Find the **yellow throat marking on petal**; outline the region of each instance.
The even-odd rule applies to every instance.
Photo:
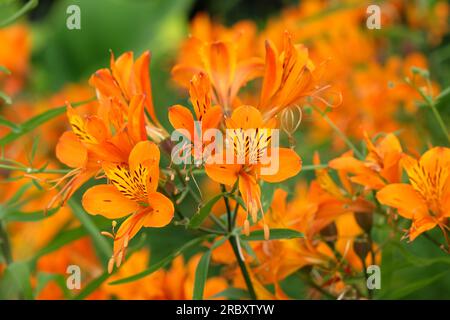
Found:
[[[272,138],[271,129],[260,129],[260,128],[244,130],[245,129],[236,129],[230,130],[230,137],[233,144],[235,155],[239,158],[245,159],[246,163],[254,164],[260,162],[262,156],[267,152]]]
[[[95,144],[98,143],[97,139],[93,136],[88,133],[86,129],[85,121],[83,120],[81,116],[77,115],[73,115],[69,117],[69,122],[75,135],[83,142]]]
[[[433,213],[440,214],[441,208],[441,202],[443,198],[445,190],[444,189],[446,182],[449,177],[449,169],[441,165],[437,162],[435,166],[436,169],[432,172],[428,170],[419,162],[407,170],[411,186],[418,192],[419,192]]]
[[[152,177],[149,177],[149,169],[141,164],[139,164],[135,170],[131,171],[127,164],[122,164],[120,165],[115,165],[108,167],[105,171],[112,184],[126,197],[131,200],[138,202],[141,204],[145,204],[148,202],[147,197],[147,180]]]

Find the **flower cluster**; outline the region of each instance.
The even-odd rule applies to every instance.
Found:
[[[365,28],[366,5],[354,0],[330,1],[304,1],[269,19],[263,28],[247,19],[226,27],[202,12],[191,18],[188,35],[171,58],[170,83],[163,84],[175,92],[169,105],[158,102],[158,83],[151,83],[151,52],[110,54],[109,66],[95,71],[85,83],[67,84],[56,94],[35,99],[23,94],[32,87],[31,36],[27,26],[19,24],[0,30],[0,43],[6,43],[6,50],[0,50],[0,180],[0,276],[10,277],[12,264],[24,262],[35,298],[148,299],[236,298],[267,299],[305,298],[293,283],[300,283],[309,298],[354,299],[374,298],[377,293],[368,283],[368,266],[382,266],[396,248],[402,253],[425,238],[447,262],[450,251],[450,138],[444,101],[450,94],[429,72],[431,65],[421,47],[409,42],[397,48],[388,36]],[[426,32],[425,46],[439,46],[447,34],[448,4],[442,0],[424,8],[415,2],[396,0],[382,2],[382,24],[390,31],[403,24],[415,32]],[[81,290],[72,293],[60,283],[68,265],[77,265],[86,270]],[[205,272],[214,263],[214,272]]]

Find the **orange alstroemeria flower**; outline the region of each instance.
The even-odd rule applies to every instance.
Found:
[[[349,178],[352,182],[365,186],[370,189],[378,190],[382,188],[388,183],[396,183],[400,181],[401,175],[401,171],[400,160],[402,156],[402,148],[397,138],[394,134],[389,134],[378,140],[375,145],[370,138],[365,133],[365,138],[368,151],[368,155],[364,161],[356,159],[351,155],[346,154],[329,162],[330,167],[337,170],[342,170],[354,175]]]
[[[193,143],[195,138],[198,137],[203,141],[202,137],[204,132],[209,129],[217,128],[222,119],[222,111],[220,106],[212,106],[211,97],[212,90],[210,81],[208,77],[205,73],[199,73],[192,78],[189,91],[191,102],[193,106],[195,114],[195,119],[190,110],[184,106],[176,105],[169,108],[169,121],[176,130],[186,130],[190,136],[186,137]],[[204,144],[200,142],[199,147],[202,147],[199,151],[201,156]],[[201,122],[201,127],[195,126],[195,121]],[[197,132],[201,129],[201,133]]]
[[[98,185],[91,188],[83,195],[82,204],[88,213],[102,215],[110,219],[117,219],[129,216],[121,225],[114,237],[114,252],[108,268],[111,273],[115,261],[117,268],[125,258],[125,251],[129,242],[142,227],[163,227],[171,221],[174,213],[174,207],[171,201],[165,196],[157,191],[159,176],[159,167],[160,153],[158,147],[150,141],[142,141],[137,144],[131,152],[127,163],[118,163],[103,161],[102,166],[104,171],[111,184]]]
[[[257,217],[258,210],[262,210],[260,199],[261,193],[258,183],[260,179],[273,183],[282,181],[294,176],[301,170],[302,160],[293,150],[285,148],[274,148],[271,152],[269,146],[271,142],[272,131],[276,122],[270,121],[265,123],[259,110],[251,106],[241,106],[232,113],[231,117],[226,120],[227,132],[231,132],[229,142],[234,148],[226,150],[226,154],[223,152],[216,154],[213,161],[207,161],[205,167],[207,175],[215,181],[227,185],[232,186],[238,181],[239,188],[242,198],[246,204],[247,216],[244,225],[245,233],[249,232],[248,212],[252,215],[252,219],[255,224]],[[278,167],[273,169],[276,171],[268,174],[263,171],[268,167],[261,160],[265,153],[271,162],[277,157]],[[226,158],[229,154],[233,155],[233,163],[227,163]],[[265,235],[268,239],[269,233],[267,225],[264,224]]]
[[[285,31],[282,51],[280,53],[277,49],[270,41],[266,41],[266,55],[265,68],[261,93],[260,96],[259,109],[264,113],[266,118],[271,117],[287,107],[297,104],[307,97],[315,98],[329,106],[340,103],[340,97],[333,103],[321,97],[330,86],[319,87],[324,64],[317,68],[309,57],[308,50],[304,45],[293,45],[290,33]]]
[[[150,51],[145,51],[135,62],[133,52],[130,51],[123,54],[116,60],[111,52],[110,69],[105,68],[97,71],[90,78],[89,83],[96,88],[98,98],[100,102],[99,114],[102,115],[104,111],[109,112],[109,107],[112,98],[123,110],[130,104],[133,97],[139,95],[144,97],[144,105],[152,121],[147,124],[151,136],[156,140],[161,140],[165,137],[165,133],[156,115],[152,98],[151,81],[149,72],[150,58]]]
[[[402,164],[409,178],[410,183],[397,183],[388,185],[382,189],[377,194],[377,199],[383,204],[396,208],[398,212],[402,217],[412,220],[412,224],[409,230],[408,235],[411,242],[422,233],[439,226],[445,235],[448,230],[447,222],[450,215],[450,148],[440,147],[435,147],[424,153],[419,160],[406,155],[402,160]]]
[[[117,133],[113,136],[107,122],[98,116],[81,117],[69,103],[67,105],[67,115],[72,130],[64,133],[60,138],[56,147],[56,155],[58,159],[69,167],[74,169],[65,176],[59,179],[58,184],[68,179],[64,186],[48,205],[49,209],[61,197],[62,206],[79,187],[101,170],[102,161],[117,162],[126,162],[129,154],[135,144],[146,139],[145,123],[144,116],[144,96],[135,95],[132,99],[128,108],[128,121],[115,128]]]
[[[0,86],[4,92],[10,95],[15,95],[23,86],[25,76],[28,70],[31,48],[31,33],[28,27],[22,24],[17,24],[0,29],[0,43],[2,43],[2,49],[0,52],[0,66],[6,67],[11,73],[7,75],[0,71]]]
[[[254,79],[262,74],[263,70],[263,62],[261,58],[254,57],[250,58],[240,59],[238,55],[238,43],[228,40],[209,42],[203,41],[194,37],[190,37],[187,41],[185,45],[189,49],[190,55],[190,59],[184,59],[172,69],[172,78],[179,84],[185,87],[190,86],[190,81],[194,75],[203,72],[207,74],[211,80],[213,91],[212,98],[215,103],[220,105],[226,113],[231,109],[236,102],[236,97],[239,90],[242,87],[249,81]]]

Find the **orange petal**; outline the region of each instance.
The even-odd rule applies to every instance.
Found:
[[[380,190],[377,194],[377,198],[380,203],[393,207],[397,209],[399,214],[405,218],[412,219],[416,216],[423,216],[427,214],[428,210],[426,204],[419,194],[415,191],[411,185],[405,184],[390,184]]]
[[[134,67],[135,82],[137,93],[144,94],[145,98],[145,106],[154,124],[159,125],[159,122],[156,116],[153,103],[152,96],[151,82],[149,70],[151,55],[149,51],[145,51],[135,62]]]
[[[196,116],[196,118],[200,121],[211,106],[211,84],[208,76],[205,73],[201,72],[194,76],[191,81],[189,92],[191,100]]]
[[[233,111],[231,118],[227,119],[226,124],[227,124],[227,128],[232,129],[237,129],[235,128],[244,129],[252,129],[261,128],[263,124],[263,119],[261,114],[259,110],[252,106],[245,105],[240,107],[239,107]]]
[[[134,83],[131,78],[133,70],[133,66],[134,62],[133,53],[132,51],[128,51],[123,54],[116,60],[114,60],[114,56],[111,51],[111,56],[110,65],[114,78],[117,82],[129,101],[131,98],[132,92],[136,91],[133,87]]]
[[[190,83],[190,81],[194,75],[198,73],[204,71],[200,68],[195,66],[182,64],[177,64],[179,65],[175,65],[171,72],[172,76],[172,79],[180,85],[184,87],[189,87]]]
[[[450,168],[450,148],[440,147],[436,147],[429,150],[423,154],[420,160],[421,165],[423,165],[429,173],[434,173],[444,168]]]
[[[145,97],[142,95],[134,95],[131,99],[129,107],[128,121],[127,125],[129,134],[131,138],[134,143],[141,141],[148,139],[147,138],[145,127],[145,120],[144,107]]]
[[[114,248],[113,261],[115,260],[117,266],[120,266],[125,257],[125,251],[128,246],[129,241],[137,234],[142,227],[144,223],[146,215],[146,211],[147,210],[143,209],[129,216],[120,226],[115,237],[114,242]]]
[[[223,159],[222,163],[205,163],[205,171],[208,176],[213,180],[219,183],[222,183],[231,186],[235,183],[238,178],[239,171],[241,170],[241,165],[237,164],[226,164],[224,155],[220,154],[214,156],[218,159]]]
[[[140,209],[140,207],[137,203],[126,198],[112,185],[97,185],[87,190],[84,194],[82,200],[83,207],[88,213],[96,215],[99,214],[110,219],[116,219],[127,215]]]
[[[260,99],[260,104],[262,108],[267,107],[269,100],[274,94],[280,85],[281,79],[281,64],[278,58],[278,53],[276,48],[270,41],[266,41],[265,47],[266,49],[265,68],[263,82]]]
[[[202,132],[204,133],[207,129],[217,128],[222,119],[223,114],[220,106],[215,106],[208,109],[208,110],[203,117],[202,122]]]
[[[86,119],[86,131],[90,136],[94,137],[97,142],[99,143],[107,139],[109,135],[108,130],[103,120],[96,116],[91,116]]]
[[[87,150],[76,135],[73,132],[67,131],[60,137],[58,143],[56,147],[56,157],[63,163],[70,167],[75,168],[79,168],[84,167],[86,163],[88,158],[88,154]]]
[[[242,87],[246,85],[247,82],[261,76],[263,73],[264,64],[262,59],[258,57],[255,57],[242,61],[237,64],[235,75],[230,90],[230,102],[233,103],[237,94]]]
[[[273,154],[269,155],[272,163],[273,159],[277,156],[279,160],[277,167],[269,173],[265,174],[261,170],[266,169],[266,170],[270,167],[265,165],[260,167],[261,176],[264,181],[271,182],[280,182],[285,180],[296,175],[300,172],[302,165],[302,161],[300,157],[293,150],[286,148],[278,148],[278,154]]]
[[[194,119],[192,114],[190,110],[180,105],[175,105],[169,108],[169,120],[173,127],[177,130],[183,129],[188,131],[190,136],[186,138],[188,138],[192,141],[194,138]]]
[[[173,204],[169,198],[162,194],[158,192],[153,192],[148,195],[148,199],[149,205],[152,209],[146,216],[144,222],[144,226],[149,227],[161,227],[165,226],[170,223],[173,217],[174,213],[174,208]]]
[[[409,230],[409,240],[412,241],[418,236],[422,233],[432,229],[437,225],[437,221],[433,218],[428,216],[422,216],[424,217],[419,217],[414,219],[412,224]]]
[[[115,97],[123,100],[122,93],[119,86],[117,86],[116,82],[109,69],[100,69],[93,74],[90,79],[89,82],[90,85],[96,88],[99,99],[102,100],[108,99],[112,97]]]
[[[142,141],[137,144],[130,153],[129,162],[130,171],[135,173],[139,171],[139,167],[142,166],[146,168],[149,172],[145,177],[146,181],[139,181],[143,185],[147,185],[148,190],[149,192],[154,191],[157,189],[159,177],[159,169],[160,153],[159,149],[155,143],[148,141]]]
[[[337,170],[343,170],[347,172],[358,174],[363,173],[370,171],[364,164],[363,162],[353,157],[347,156],[343,156],[338,158],[337,158],[330,161],[329,164],[330,167]]]

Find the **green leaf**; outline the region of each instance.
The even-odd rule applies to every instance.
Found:
[[[92,219],[85,211],[79,203],[73,199],[71,199],[67,202],[72,209],[73,213],[77,218],[86,230],[91,236],[93,241],[101,256],[105,261],[111,256],[112,250],[110,243],[106,239],[106,238],[101,235],[100,231],[95,224]]]
[[[389,291],[387,297],[381,297],[384,299],[389,299],[394,300],[398,299],[403,298],[419,290],[428,286],[442,278],[444,276],[449,274],[450,270],[445,271],[431,277],[422,279],[418,279],[410,284],[402,287],[398,289]]]
[[[13,132],[17,132],[20,131],[20,126],[16,124],[15,123],[8,120],[2,116],[0,114],[0,126],[4,126],[10,128]]]
[[[261,197],[262,211],[266,213],[269,209],[272,203],[273,198],[275,191],[276,184],[271,183],[263,182],[261,186]]]
[[[0,91],[0,98],[5,101],[6,104],[12,104],[12,100],[11,97],[10,97],[5,93],[2,91]]]
[[[194,247],[200,244],[204,241],[212,237],[212,235],[208,235],[206,236],[197,238],[190,241],[179,248],[170,254],[166,257],[154,264],[153,264],[146,270],[131,276],[114,281],[109,284],[111,285],[115,285],[132,282],[143,278],[150,275],[154,272],[164,267],[169,264],[172,260],[184,251],[192,247]]]
[[[47,284],[51,282],[55,282],[62,291],[64,292],[65,296],[67,296],[68,289],[67,289],[65,276],[61,274],[50,273],[40,272],[37,275],[37,284],[34,290],[33,294],[35,298],[39,295],[46,286]]]
[[[33,299],[33,294],[30,279],[31,278],[30,269],[27,263],[23,262],[13,262],[6,268],[0,282],[0,299],[26,299],[28,300]]]
[[[42,220],[50,217],[56,213],[59,209],[60,208],[54,208],[52,209],[51,209],[46,212],[42,210],[31,212],[25,212],[15,211],[5,214],[4,219],[5,221],[26,222],[33,222]]]
[[[435,264],[449,264],[450,266],[450,257],[446,255],[433,258],[426,258],[417,256],[413,254],[408,250],[400,243],[393,241],[389,243],[390,245],[396,247],[408,263],[410,265],[420,267],[428,267]]]
[[[208,251],[204,253],[199,262],[196,269],[194,287],[193,296],[193,300],[202,300],[203,298],[203,294],[205,286],[207,279],[210,259],[211,255],[211,251],[209,249]]]
[[[0,22],[0,28],[2,28],[10,24],[11,24],[29,11],[35,8],[38,4],[38,0],[30,0],[24,5],[13,15],[4,21]]]
[[[87,285],[84,288],[78,295],[73,298],[76,300],[82,300],[86,298],[92,293],[106,281],[112,274],[107,273],[109,272],[104,272],[104,273],[95,279],[93,280]]]
[[[212,296],[212,298],[223,298],[221,297],[227,298],[233,300],[250,299],[250,296],[249,296],[247,291],[243,289],[230,287]]]
[[[271,229],[270,232],[270,236],[269,240],[293,239],[296,238],[303,238],[304,236],[302,233],[295,230],[287,229]],[[252,231],[248,236],[242,235],[240,237],[241,239],[247,241],[258,241],[265,240],[264,237],[264,231],[262,230]]]
[[[11,197],[7,204],[8,207],[13,206],[17,205],[16,204],[25,193],[27,191],[31,188],[32,184],[33,183],[29,182],[21,186],[18,190],[14,195],[15,196]],[[0,215],[0,217],[4,217],[2,216]]]
[[[0,72],[4,73],[5,74],[10,75],[11,73],[9,69],[4,66],[0,65]]]
[[[448,96],[449,94],[450,96],[450,87],[448,87],[446,88],[440,92],[438,96],[437,95],[436,100],[440,100]]]
[[[34,257],[30,259],[30,264],[34,264],[39,258],[45,255],[57,250],[67,244],[71,242],[79,239],[87,235],[86,231],[83,227],[79,227],[74,229],[68,230],[64,230],[58,235],[55,238],[51,240],[47,246],[39,250]]]
[[[30,119],[19,126],[21,128],[16,132],[12,132],[6,135],[0,139],[0,146],[3,146],[7,144],[12,142],[27,133],[28,133],[39,126],[56,117],[62,114],[66,111],[66,106],[61,106],[44,112]],[[71,104],[75,107],[91,102],[96,98],[92,98],[87,100]]]
[[[225,192],[215,196],[206,202],[206,204],[199,208],[198,212],[190,219],[189,227],[195,229],[199,227],[208,216],[210,213],[214,204],[218,201],[224,196],[226,196]]]

